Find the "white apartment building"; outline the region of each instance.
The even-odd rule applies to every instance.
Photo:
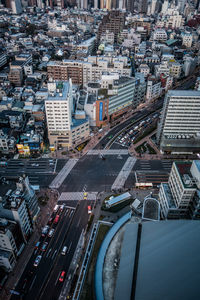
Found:
[[[70,148],[74,145],[89,137],[89,124],[87,119],[83,115],[78,117],[78,119],[72,118],[73,108],[72,87],[72,83],[70,79],[69,82],[58,82],[54,81],[48,83],[48,91],[49,93],[47,98],[45,101],[45,107],[47,122],[48,132],[48,136],[50,144],[53,150],[61,147],[65,147]]]
[[[176,62],[169,62],[169,67],[170,75],[174,77],[175,78],[179,78],[181,74],[182,67],[180,63]]]
[[[11,251],[14,255],[14,257],[16,257],[20,255],[25,245],[24,241],[23,241],[21,233],[19,228],[16,222],[12,221],[9,221],[5,219],[0,218],[0,248],[6,250]]]
[[[196,183],[195,183],[190,171],[192,163],[190,162],[183,162],[175,162],[173,163],[169,178],[168,183],[162,183],[159,192],[159,199],[161,207],[161,213],[164,218],[184,218],[189,216],[190,212],[190,207],[193,201],[197,188]]]
[[[57,82],[53,81],[48,83],[48,93],[49,91],[48,97],[45,101],[45,107],[47,123],[48,131],[48,136],[50,145],[55,145],[56,149],[61,142],[59,141],[62,140],[62,145],[68,146],[69,142],[69,133],[71,129],[72,121],[72,85],[71,81],[69,82]]]
[[[167,39],[167,34],[165,30],[163,29],[156,29],[153,33],[153,40],[156,41],[166,41]]]
[[[111,32],[108,30],[107,29],[105,33],[104,31],[101,35],[100,41],[104,43],[108,43],[112,45],[114,42],[114,32]]]
[[[146,77],[149,75],[150,72],[150,69],[148,65],[146,64],[141,64],[138,69],[139,72],[145,75],[143,76]]]
[[[183,26],[184,24],[184,18],[180,15],[178,11],[175,10],[171,15],[167,15],[163,16],[162,17],[158,19],[156,23],[157,27],[162,28],[170,28],[177,29]]]
[[[162,74],[168,75],[170,74],[170,70],[168,66],[168,62],[166,61],[162,61],[164,62],[160,62],[162,63],[158,65],[155,65],[155,73],[156,77],[158,77]]]
[[[191,48],[193,40],[193,38],[192,33],[186,32],[184,32],[181,34],[182,38],[182,45],[185,45],[187,48]]]
[[[200,142],[200,121],[200,91],[189,90],[185,91],[181,90],[170,90],[165,97],[163,109],[161,119],[159,125],[158,124],[157,138],[161,151],[168,152],[174,152],[178,153],[189,152],[199,152]]]
[[[5,196],[3,198],[0,204],[0,216],[1,218],[5,218],[9,220],[13,220],[17,222],[19,225],[21,229],[21,231],[23,235],[24,241],[27,241],[33,229],[32,221],[30,219],[28,210],[27,205],[25,199],[21,197],[21,193],[17,188],[15,191],[9,190]]]
[[[164,14],[166,13],[168,8],[169,4],[168,0],[165,0],[163,4],[162,3],[162,8],[161,13]]]
[[[52,61],[47,64],[48,78],[51,78],[55,80],[67,80],[72,79],[73,84],[81,84],[85,85],[89,82],[94,82],[100,80],[104,72],[109,74],[114,73],[120,74],[118,75],[123,76],[131,76],[131,68],[129,63],[127,57],[123,56],[111,57],[113,56],[89,56],[85,61],[67,60],[63,60],[62,62],[58,62]]]
[[[151,79],[147,81],[147,86],[146,97],[147,101],[151,101],[158,98],[161,94],[162,90],[161,86],[161,82],[156,80],[151,80]]]

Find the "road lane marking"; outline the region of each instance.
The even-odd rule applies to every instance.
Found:
[[[51,258],[54,259],[55,256],[57,252],[57,251],[56,249]]]
[[[57,284],[58,280],[61,273],[60,271],[55,282],[55,287]]]
[[[80,217],[78,222],[76,226],[77,227],[79,227],[80,221],[81,223],[81,217]]]
[[[69,245],[67,253],[69,253],[70,250],[72,245],[72,241],[71,240],[70,247]]]
[[[29,292],[31,290],[36,279],[36,274],[29,289]]]
[[[64,215],[65,217],[68,213],[69,209],[67,209]]]
[[[50,248],[46,256],[47,258],[52,250],[52,248]]]

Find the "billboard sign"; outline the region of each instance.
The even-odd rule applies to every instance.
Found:
[[[100,102],[99,107],[99,120],[102,121],[103,119],[103,102]]]

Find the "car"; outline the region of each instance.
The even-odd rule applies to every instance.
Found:
[[[47,235],[49,228],[49,227],[47,224],[42,230],[42,237],[45,237]]]
[[[53,224],[55,224],[55,226],[58,222],[60,217],[61,216],[57,215],[56,216],[54,219]]]
[[[34,265],[36,268],[39,264],[41,260],[42,256],[40,255],[38,255],[35,260],[34,263]]]
[[[48,234],[48,237],[52,237],[55,230],[56,229],[51,229]]]
[[[87,200],[87,197],[88,193],[86,192],[84,192],[84,200]]]
[[[59,279],[60,282],[63,282],[65,277],[66,272],[64,271],[62,271],[60,276]]]
[[[88,207],[88,214],[91,214],[92,210],[90,204]]]
[[[44,252],[44,250],[45,252],[48,245],[48,242],[44,242],[40,250]]]
[[[35,249],[38,249],[40,244],[40,242],[38,241],[35,246]]]
[[[66,247],[68,246],[64,246],[61,253],[63,255],[65,255],[68,248]]]
[[[39,167],[38,166],[40,165],[37,163],[32,163],[31,166]]]
[[[60,208],[60,212],[62,212],[64,208],[64,205],[61,205]]]

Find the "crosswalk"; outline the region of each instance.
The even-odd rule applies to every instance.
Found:
[[[60,198],[59,196],[58,202],[69,201],[69,200],[72,201],[82,200],[85,201],[84,198],[84,192],[63,192],[62,194],[61,192]],[[87,192],[87,200],[89,200],[93,201],[97,199],[98,192]]]
[[[162,163],[163,168],[170,171],[172,166],[172,161],[163,160]]]
[[[149,161],[140,161],[141,170],[151,170],[151,167]]]
[[[107,149],[109,150],[104,149],[102,150],[89,150],[87,153],[87,155],[101,155],[99,154],[104,155],[127,155],[129,154],[128,150],[124,149]]]
[[[131,171],[137,160],[137,159],[133,157],[129,157],[126,161],[119,174],[118,175],[111,188],[112,191],[116,191],[119,190],[124,187],[124,185]]]
[[[48,186],[52,189],[56,189],[59,188],[66,178],[78,161],[78,159],[69,159],[65,165],[54,179],[50,185]]]

